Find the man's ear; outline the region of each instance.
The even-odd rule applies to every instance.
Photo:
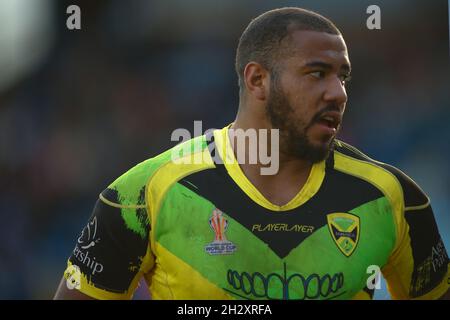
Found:
[[[270,87],[270,81],[269,72],[260,64],[256,62],[250,62],[245,66],[244,73],[244,81],[246,89],[248,94],[252,96],[258,100],[266,100],[268,96]]]

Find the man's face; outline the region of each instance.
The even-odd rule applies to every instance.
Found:
[[[314,162],[318,162],[326,158],[332,147],[335,136],[340,128],[347,98],[345,87],[345,81],[350,75],[350,65],[346,46],[342,37],[321,32],[307,31],[294,31],[285,41],[289,41],[290,47],[289,54],[280,61],[274,61],[277,70],[271,73],[271,86],[266,108],[266,113],[273,127],[280,129],[280,148],[282,153]]]

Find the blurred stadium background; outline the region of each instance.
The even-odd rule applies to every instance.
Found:
[[[315,10],[331,18],[341,29],[347,42],[354,71],[348,91],[349,100],[341,138],[355,145],[374,158],[393,164],[408,173],[431,197],[441,233],[448,249],[450,245],[450,122],[448,15],[447,1],[400,0],[390,1],[338,1],[188,0],[76,1],[54,0],[0,0],[0,299],[47,299],[52,298],[78,235],[88,218],[99,193],[118,176],[129,168],[175,144],[170,141],[170,133],[177,128],[193,129],[193,120],[203,120],[203,128],[220,128],[233,120],[238,101],[237,79],[234,70],[234,56],[238,38],[250,19],[268,9],[284,6],[299,6]],[[382,30],[369,31],[366,27],[366,7],[375,3],[381,7]],[[66,7],[75,3],[81,7],[81,31],[69,31],[66,27]],[[384,287],[376,292],[376,299],[389,299]],[[139,291],[136,298],[145,298],[145,292]]]

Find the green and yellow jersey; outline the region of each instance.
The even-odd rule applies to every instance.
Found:
[[[230,145],[226,127],[209,135],[198,137],[139,164],[117,179],[101,193],[88,224],[83,230],[69,259],[66,276],[78,275],[74,287],[89,296],[100,299],[131,299],[141,277],[145,278],[153,299],[371,299],[375,290],[368,279],[373,266],[380,268],[387,282],[389,291],[394,299],[433,299],[442,296],[449,288],[448,257],[436,225],[429,199],[411,179],[394,167],[372,160],[354,148],[336,140],[334,150],[325,161],[314,164],[305,185],[289,203],[279,206],[268,201],[243,174]]]

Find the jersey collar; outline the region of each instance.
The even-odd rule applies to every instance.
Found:
[[[319,190],[325,175],[325,160],[313,165],[307,180],[301,190],[287,204],[280,206],[274,204],[267,200],[251,182],[247,178],[240,167],[234,154],[228,135],[228,130],[231,125],[214,131],[214,137],[216,152],[218,152],[227,172],[237,185],[254,201],[265,208],[274,211],[284,211],[291,210],[304,204]]]

